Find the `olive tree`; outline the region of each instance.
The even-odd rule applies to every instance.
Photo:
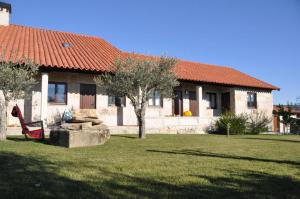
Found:
[[[154,90],[160,92],[161,96],[168,98],[173,97],[173,88],[179,85],[176,75],[173,70],[177,61],[173,58],[162,57],[158,58],[140,58],[129,57],[127,58],[117,58],[112,69],[113,73],[105,73],[95,78],[95,81],[97,85],[102,87],[111,95],[128,98],[134,108],[139,128],[139,138],[145,138],[145,114],[149,99]]]
[[[8,110],[7,110],[9,102],[13,100],[21,99],[25,98],[28,94],[30,89],[36,82],[34,78],[38,71],[38,67],[31,61],[24,59],[18,59],[15,57],[11,59],[15,61],[4,61],[4,53],[2,53],[0,65],[0,95],[2,91],[2,96],[0,102],[0,140],[6,140],[7,124],[7,114]]]

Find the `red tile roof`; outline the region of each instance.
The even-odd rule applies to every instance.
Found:
[[[99,38],[63,32],[40,29],[16,25],[0,26],[0,48],[5,51],[5,60],[11,60],[16,52],[18,58],[27,58],[42,66],[51,67],[70,69],[76,69],[96,71],[107,71],[109,66],[113,64],[116,57],[122,52],[104,40]],[[71,47],[64,47],[63,43],[70,43]]]
[[[279,90],[279,88],[263,81],[257,79],[246,74],[229,67],[219,66],[208,64],[201,63],[182,60],[179,59],[175,68],[175,72],[179,79],[183,80],[198,81],[202,82],[219,84],[235,86],[239,86],[256,88],[260,88],[274,90]],[[126,56],[131,56],[141,58],[154,58],[154,56],[149,56],[141,54],[131,53],[122,53]]]
[[[0,48],[1,52],[5,49],[5,61],[12,60],[15,53],[18,58],[25,57],[44,67],[84,70],[85,71],[99,71],[97,72],[111,71],[111,67],[114,63],[115,58],[122,56],[134,55],[133,54],[120,51],[115,47],[101,38],[69,33],[15,25],[0,26]],[[179,60],[176,66],[175,71],[179,79],[220,84],[268,89],[275,90],[279,88],[250,76],[231,68],[193,62]],[[70,44],[70,47],[64,47],[64,43]],[[138,55],[148,57],[150,56]]]
[[[179,78],[185,80],[199,81],[203,82],[220,84],[249,87],[260,88],[275,90],[279,90],[279,88],[272,85],[263,81],[257,79],[246,74],[229,67],[218,66],[207,64],[179,60],[175,70]]]

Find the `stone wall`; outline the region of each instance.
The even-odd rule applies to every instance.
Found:
[[[236,114],[246,113],[250,113],[254,111],[261,111],[265,112],[270,118],[272,116],[273,106],[273,96],[271,92],[262,90],[248,89],[237,88],[233,89],[235,101],[234,106],[234,110]],[[249,92],[255,92],[257,95],[257,107],[256,109],[248,108],[247,103],[247,93]]]
[[[163,99],[163,107],[153,107],[149,106],[146,112],[146,124],[148,129],[165,129],[179,128],[179,126],[189,129],[191,127],[198,132],[202,132],[210,125],[211,121],[216,119],[221,113],[221,94],[225,92],[230,92],[231,106],[231,110],[238,114],[246,112],[246,113],[250,113],[254,110],[247,107],[247,92],[251,91],[257,93],[257,110],[261,111],[265,111],[268,116],[272,116],[273,104],[273,99],[272,94],[273,93],[261,90],[236,88],[222,86],[210,85],[198,85],[191,83],[181,83],[181,88],[183,92],[183,111],[189,110],[189,99],[188,94],[184,91],[200,91],[196,89],[201,88],[201,99],[199,111],[201,116],[188,118],[184,117],[172,117],[173,104],[171,99]],[[51,125],[60,120],[63,113],[66,109],[79,109],[80,105],[80,84],[94,84],[94,75],[79,73],[69,73],[49,72],[49,82],[63,82],[67,83],[67,104],[65,105],[48,104],[47,117],[47,123]],[[136,117],[132,106],[129,99],[126,99],[126,107],[120,108],[108,105],[108,96],[102,88],[97,87],[96,104],[96,108],[99,119],[103,120],[106,125],[111,126],[117,126],[121,120],[122,125],[136,125],[137,123]],[[31,90],[32,96],[25,100],[19,100],[18,103],[23,113],[24,113],[25,121],[40,120],[41,110],[41,84],[39,83]],[[206,99],[206,92],[213,92],[217,94],[217,109],[210,109],[208,106],[208,99]],[[15,102],[11,102],[9,109],[9,125],[20,125],[17,119],[10,116],[11,109]],[[38,81],[40,82],[42,76],[38,76]]]
[[[251,89],[237,88],[233,88],[232,90],[234,101],[233,105],[233,109],[236,114],[246,113],[250,114],[256,112],[263,112],[270,118],[274,117],[273,116],[273,97],[272,92],[264,90]],[[257,95],[257,108],[253,109],[254,108],[248,108],[247,103],[247,93],[250,92],[255,92]],[[270,131],[272,128],[273,124],[271,121],[270,126]]]

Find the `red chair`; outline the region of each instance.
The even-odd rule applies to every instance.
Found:
[[[31,137],[32,138],[39,139],[43,140],[44,138],[44,132],[43,123],[44,122],[40,121],[26,123],[25,124],[23,116],[18,106],[19,105],[15,105],[12,110],[11,115],[14,117],[18,117],[22,128],[22,134],[24,134],[26,139],[28,138],[27,136]],[[30,131],[28,127],[40,127],[37,129],[31,130]]]

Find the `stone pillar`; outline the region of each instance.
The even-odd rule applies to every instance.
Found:
[[[199,117],[203,117],[203,111],[201,110],[202,108],[203,92],[203,87],[201,86],[196,86],[196,97],[198,104],[198,115]]]
[[[187,91],[184,87],[182,90],[182,97],[183,103],[182,101],[183,105],[183,113],[186,111],[190,111],[190,106],[189,95],[189,91]]]
[[[41,106],[40,110],[41,112],[40,114],[41,118],[39,118],[43,121],[45,128],[47,124],[47,113],[48,97],[48,73],[42,73],[41,84]]]
[[[230,110],[232,113],[236,113],[235,100],[236,102],[235,98],[236,92],[235,88],[231,88],[230,91]]]

